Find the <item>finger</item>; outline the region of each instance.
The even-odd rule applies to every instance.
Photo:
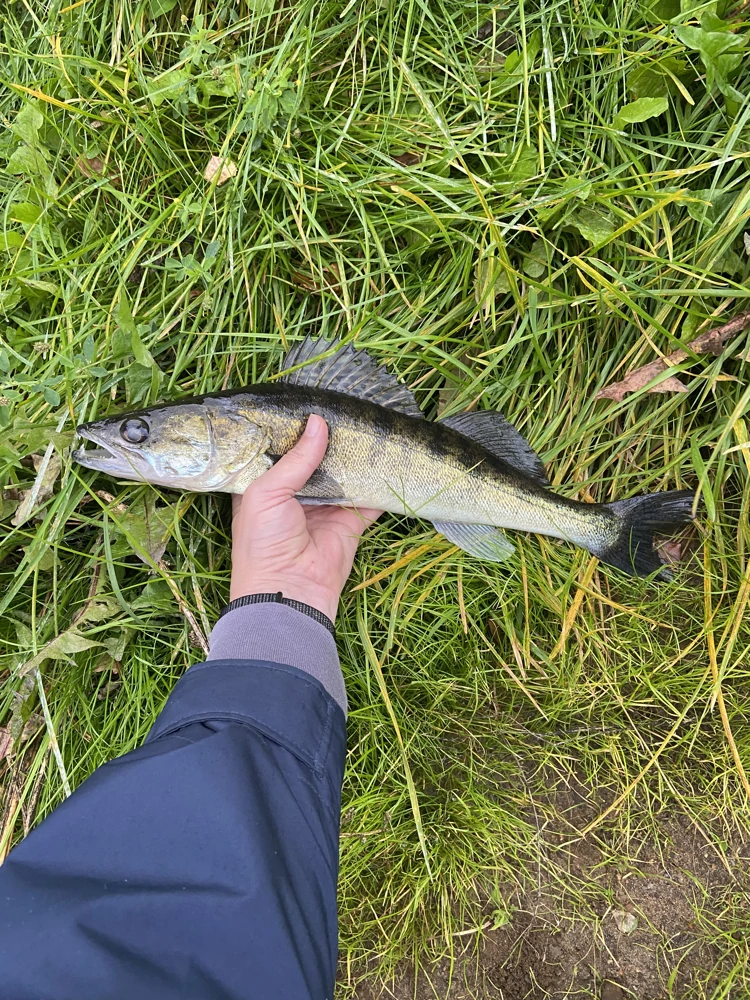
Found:
[[[366,508],[347,508],[335,506],[327,507],[306,507],[305,511],[311,533],[318,530],[335,532],[345,544],[352,543],[355,549],[361,536],[367,529],[380,515],[383,511]]]
[[[293,448],[288,452],[269,470],[260,477],[251,487],[256,502],[264,496],[279,495],[285,498],[290,498],[302,488],[323,459],[328,443],[328,428],[324,419],[312,413],[308,419],[304,432]]]
[[[359,508],[353,508],[351,512],[353,516],[352,521],[356,518],[356,526],[355,530],[361,535],[380,517],[383,512],[382,510],[357,507]]]

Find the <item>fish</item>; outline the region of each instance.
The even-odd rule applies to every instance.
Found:
[[[242,493],[297,442],[311,413],[321,415],[329,426],[329,444],[321,464],[297,496],[303,504],[330,504],[375,509],[431,521],[437,531],[469,555],[496,563],[511,558],[515,548],[503,529],[546,535],[573,543],[629,575],[671,579],[655,547],[655,536],[675,531],[694,519],[695,495],[692,490],[670,490],[607,503],[583,503],[551,490],[544,464],[520,432],[499,412],[486,410],[459,413],[433,421],[425,418],[411,390],[364,351],[349,343],[309,337],[286,354],[280,379],[170,402],[82,424],[76,430],[83,443],[72,455],[80,465],[122,479],[188,491]]]

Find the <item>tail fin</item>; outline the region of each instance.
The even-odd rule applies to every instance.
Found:
[[[693,519],[694,492],[687,490],[675,490],[666,492],[645,495],[603,505],[620,519],[622,526],[618,540],[615,544],[595,553],[604,561],[631,575],[645,577],[659,571],[659,579],[668,580],[672,578],[672,574],[662,562],[654,546],[654,535],[673,532]]]

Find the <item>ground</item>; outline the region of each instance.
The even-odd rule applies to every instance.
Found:
[[[453,962],[441,960],[423,969],[416,983],[411,970],[378,988],[362,987],[355,994],[362,1000],[378,997],[459,1000],[533,1000],[590,997],[599,1000],[662,1000],[668,996],[706,995],[721,982],[723,972],[728,972],[719,950],[706,942],[700,924],[720,919],[729,893],[744,894],[748,892],[748,844],[732,845],[727,855],[718,854],[702,834],[683,817],[662,818],[657,828],[659,843],[632,842],[628,861],[602,863],[602,852],[584,840],[570,842],[571,826],[591,815],[584,802],[572,803],[565,811],[566,827],[556,835],[547,827],[541,847],[537,886],[522,895],[509,894],[510,914],[506,925],[496,928],[491,908],[481,929],[464,948],[458,948]],[[567,880],[578,885],[584,882],[595,895],[586,920],[560,896],[560,885]],[[552,867],[550,850],[558,854]],[[634,927],[622,921],[635,917]]]
[[[450,545],[423,520],[386,517],[366,536],[342,602],[337,635],[350,706],[342,820],[339,997],[572,997],[727,1000],[750,996],[747,905],[750,736],[746,707],[750,670],[750,454],[747,309],[750,296],[750,59],[746,4],[677,0],[492,4],[466,0],[341,0],[101,0],[43,5],[7,0],[0,13],[0,639],[0,858],[98,765],[142,742],[176,680],[196,660],[228,593],[228,499],[116,482],[79,468],[70,456],[75,425],[87,419],[276,376],[287,348],[312,333],[357,342],[410,386],[428,420],[470,409],[499,409],[526,436],[546,464],[554,490],[587,504],[680,487],[700,493],[696,522],[660,545],[675,577],[665,582],[628,578],[571,544],[514,533],[515,555],[502,565],[482,563]]]

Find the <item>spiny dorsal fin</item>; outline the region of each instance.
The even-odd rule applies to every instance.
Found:
[[[541,460],[518,430],[498,412],[486,410],[482,411],[460,413],[443,419],[441,422],[482,446],[496,456],[544,487],[549,485],[545,468]]]
[[[363,350],[357,350],[350,343],[340,348],[338,340],[330,341],[308,336],[303,342],[290,350],[283,362],[283,368],[288,369],[309,361],[302,367],[288,375],[283,376],[283,380],[291,384],[335,391],[366,400],[401,412],[413,417],[424,418],[411,391],[405,386],[398,382],[395,376],[379,365]],[[330,357],[313,360],[318,356],[339,347]]]
[[[456,545],[473,556],[493,562],[500,562],[509,558],[514,553],[515,548],[500,529],[484,524],[433,521],[433,525],[435,529]]]

